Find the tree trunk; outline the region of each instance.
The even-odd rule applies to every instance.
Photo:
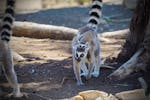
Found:
[[[146,69],[143,67],[147,67],[149,65],[150,61],[150,1],[148,0],[139,0],[135,11],[131,21],[130,28],[130,32],[126,39],[126,41],[124,45],[123,44],[123,48],[119,54],[117,58],[117,62],[120,63],[122,63],[122,66],[121,66],[114,72],[109,76],[111,77],[115,77],[124,78],[131,73],[136,70],[141,69]],[[140,54],[139,52],[140,50]],[[138,56],[135,56],[136,55]]]
[[[144,70],[144,75],[143,75],[145,78],[148,86],[149,85],[150,85],[150,79],[149,81],[150,71],[150,0],[139,0],[135,11],[131,21],[130,28],[130,34],[127,36],[126,41],[121,52],[119,54],[117,59],[117,63],[118,62],[124,63],[115,71],[108,77],[111,78],[115,78],[120,79],[124,78],[130,74],[135,71]],[[150,93],[150,86],[147,87],[147,88],[145,93],[148,94]]]
[[[148,33],[149,31],[146,33],[146,27],[148,30],[147,25],[150,29],[150,26],[148,26],[150,10],[150,1],[148,0],[139,0],[137,6],[133,15],[132,18],[130,25],[130,32],[127,37],[126,40],[125,45],[124,43],[123,48],[119,54],[117,58],[117,62],[119,62],[123,63],[127,61],[137,50],[142,44],[143,40],[144,40],[145,34],[150,34]]]
[[[118,61],[126,62],[123,64],[116,70],[111,74],[110,73],[109,78],[123,79],[124,78],[130,74],[135,71],[144,70],[143,73],[143,77],[146,81],[147,82],[143,81],[141,84],[142,87],[144,87],[145,91],[145,95],[148,96],[149,96],[150,92],[150,82],[149,78],[150,74],[150,0],[139,0],[138,4],[135,11],[131,21],[130,28],[130,33],[127,38],[122,50],[118,56],[117,61],[120,62]],[[143,86],[144,84],[146,86]]]

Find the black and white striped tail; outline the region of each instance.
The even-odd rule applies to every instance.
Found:
[[[88,25],[91,27],[95,28],[96,31],[97,29],[97,27],[100,22],[101,21],[99,21],[102,15],[101,8],[102,10],[102,0],[93,0],[92,3],[91,9],[89,13],[90,17],[88,21]]]
[[[7,43],[10,39],[12,34],[12,27],[14,20],[14,10],[15,0],[7,0],[7,3],[4,17],[2,21],[2,29],[0,33],[0,37],[2,41],[7,41]]]

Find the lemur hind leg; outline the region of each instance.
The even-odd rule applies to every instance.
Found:
[[[89,60],[88,65],[88,69],[89,71],[87,76],[86,79],[90,79],[92,75],[94,68],[96,65],[96,60],[94,59],[96,59],[94,55],[95,54],[91,52],[91,54],[90,52],[91,58]]]
[[[83,61],[81,67],[82,74],[81,72],[80,76],[85,76],[86,78],[88,74],[88,70],[86,64],[86,63],[87,62]]]
[[[101,60],[99,55],[95,57],[97,58],[96,59],[95,58],[96,62],[93,73],[92,72],[92,76],[97,77],[99,76],[100,68]]]
[[[20,89],[18,83],[16,74],[14,70],[13,57],[12,59],[11,51],[9,47],[9,46],[10,45],[5,42],[1,42],[0,40],[1,44],[0,42],[1,48],[0,50],[2,57],[1,61],[2,59],[2,68],[9,83],[13,89],[13,92],[7,96],[19,97],[21,97],[24,96],[20,93]]]

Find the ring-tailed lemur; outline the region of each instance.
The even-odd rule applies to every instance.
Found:
[[[100,42],[97,35],[97,29],[99,22],[100,24],[99,20],[101,17],[102,0],[93,0],[91,9],[89,13],[90,17],[86,26],[82,27],[79,31],[76,37],[73,38],[72,43],[73,62],[73,67],[75,75],[77,81],[77,85],[83,85],[82,78],[81,80],[81,76],[85,76],[87,80],[88,79],[91,78],[92,74],[94,77],[98,77],[99,76],[100,62],[101,64],[100,55]]]
[[[14,20],[14,9],[15,1],[13,0],[7,0],[7,4],[6,7],[7,5],[5,12],[5,14],[2,21],[2,28],[0,32],[0,63],[2,66],[2,68],[9,83],[13,89],[13,93],[12,93],[8,96],[21,97],[22,97],[18,83],[16,74],[14,70],[13,58],[12,57],[11,50],[9,46],[9,42],[12,34],[12,27]]]

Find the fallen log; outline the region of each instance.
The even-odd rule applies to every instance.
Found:
[[[118,39],[122,38],[125,39],[123,38],[127,38],[126,37],[129,32],[129,29],[123,29],[125,30],[120,30],[111,32],[107,32],[101,33],[101,36],[107,38],[120,38]]]
[[[60,26],[48,25],[35,23],[31,22],[25,22],[15,21],[14,23],[13,30],[13,34],[14,36],[23,37],[38,38],[38,39],[47,38],[51,39],[68,40],[72,40],[73,37],[76,36],[76,35],[78,31],[79,30],[71,28]],[[126,30],[121,30],[112,32],[108,32],[100,33],[103,35],[98,35],[98,36],[102,42],[111,42],[111,40],[109,38],[115,37],[113,38],[125,38],[126,34],[128,33],[128,29],[124,29]]]
[[[35,38],[46,38],[55,39],[66,40],[70,40],[75,36],[78,31],[79,30],[74,29],[61,26],[56,26],[48,25],[40,24],[29,22],[22,22],[16,21],[14,24],[14,25],[13,29],[14,33],[13,35],[15,36],[22,37],[20,36]]]
[[[129,60],[118,68],[118,69],[108,76],[109,78],[113,78],[122,79],[124,78],[136,70],[137,70],[136,67],[136,65],[141,54],[143,53],[144,49],[142,48],[138,50]]]

